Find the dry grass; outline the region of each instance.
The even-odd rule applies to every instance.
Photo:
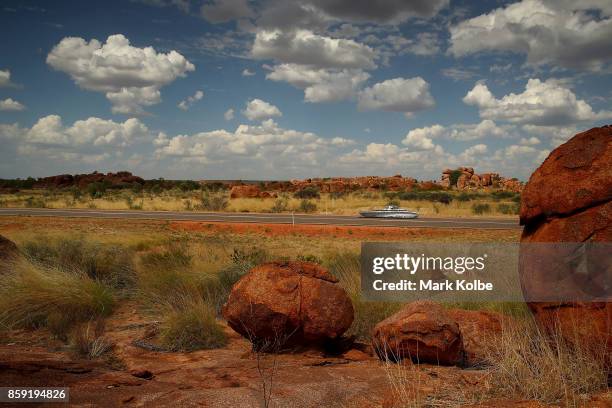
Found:
[[[110,289],[103,284],[92,279],[83,272],[75,270],[66,270],[56,267],[46,267],[29,262],[25,260],[20,260],[14,264],[10,272],[4,274],[0,280],[0,325],[8,327],[48,327],[52,333],[61,338],[65,338],[69,330],[77,323],[110,314],[115,304],[115,299]]]
[[[597,340],[589,339],[590,345],[585,344],[585,339],[565,333],[565,338],[558,332],[543,332],[535,323],[531,317],[516,322],[507,324],[497,342],[490,346],[487,359],[490,366],[492,391],[501,396],[542,401],[546,403],[560,403],[565,406],[572,407],[583,406],[585,395],[607,390],[609,373],[606,367],[606,345],[602,343],[599,349],[594,350],[592,346]]]
[[[87,322],[80,325],[73,331],[72,335],[71,344],[76,353],[80,356],[90,359],[95,359],[100,357],[112,349],[113,345],[104,335],[105,327],[104,319],[99,318]]]

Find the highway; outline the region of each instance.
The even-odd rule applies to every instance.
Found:
[[[178,212],[162,211],[114,210],[80,209],[43,209],[21,208],[0,208],[0,216],[35,216],[76,218],[129,219],[138,220],[143,219],[204,222],[237,223],[284,224],[309,225],[356,226],[428,228],[459,228],[482,229],[521,229],[517,219],[473,218],[442,218],[426,217],[408,220],[365,218],[357,216],[324,215],[249,213]]]

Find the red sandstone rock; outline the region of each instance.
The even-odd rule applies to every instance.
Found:
[[[553,151],[531,177],[523,192],[521,207],[521,221],[525,226],[521,243],[559,242],[611,242],[612,235],[612,126],[605,126],[580,133]],[[593,303],[571,302],[556,303],[548,302],[531,302],[529,305],[540,325],[549,330],[559,329],[568,340],[584,342],[594,348],[607,344],[608,359],[612,360],[612,303],[602,301]],[[577,283],[588,282],[598,285],[606,284],[609,276],[587,263],[579,272],[574,263],[555,257],[549,262],[537,264],[531,260],[522,260],[520,273],[523,290],[527,299],[540,299],[547,293],[551,281],[555,281],[555,288],[563,293],[571,293]],[[521,257],[526,256],[523,250]]]
[[[234,199],[237,198],[256,198],[260,197],[261,193],[259,186],[255,185],[238,185],[232,187],[230,193],[230,198]]]
[[[353,308],[350,300],[344,289],[337,285],[338,280],[317,264],[305,262],[272,262],[255,267],[235,284],[223,309],[223,315],[234,330],[253,341],[268,340],[279,340],[293,344],[310,344],[338,338],[349,328],[353,320]]]
[[[604,126],[578,134],[564,144],[555,149],[537,170],[532,175],[523,192],[520,215],[523,225],[538,216],[544,216],[548,217],[568,214],[612,199],[612,126]]]
[[[416,362],[446,365],[457,365],[463,363],[463,346],[459,327],[449,314],[438,304],[428,301],[418,301],[406,305],[400,311],[377,324],[374,329],[372,339],[373,346],[380,358],[397,361],[405,358],[409,358]]]
[[[508,318],[500,314],[492,311],[453,309],[448,311],[449,316],[458,324],[461,334],[463,344],[465,363],[468,366],[476,366],[484,363],[487,357],[487,347],[489,347],[493,338],[501,335],[503,321]]]

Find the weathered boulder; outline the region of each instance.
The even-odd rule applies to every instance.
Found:
[[[470,366],[477,366],[486,362],[489,347],[495,342],[492,341],[502,334],[502,326],[505,320],[510,319],[499,313],[489,311],[477,310],[452,309],[448,311],[449,316],[458,324],[462,339],[464,353],[465,365]]]
[[[438,304],[428,301],[420,301],[407,304],[400,311],[377,324],[374,329],[372,337],[372,345],[380,358],[395,361],[407,358],[420,363],[428,363],[444,365],[463,365],[463,346],[459,326],[446,310]]]
[[[254,268],[234,285],[223,309],[223,315],[233,329],[253,342],[270,341],[299,345],[309,345],[339,338],[350,326],[354,318],[352,304],[344,289],[337,285],[338,280],[322,267],[314,263],[292,261],[290,262],[274,262],[263,264]]]
[[[13,259],[17,256],[18,252],[18,248],[15,243],[4,237],[5,236],[0,235],[0,262],[9,260]]]
[[[612,235],[612,126],[604,126],[578,134],[564,144],[555,149],[531,177],[523,192],[520,212],[521,222],[525,227],[521,239],[521,243],[594,242],[611,242]],[[529,306],[541,326],[550,330],[559,330],[569,340],[583,342],[594,347],[607,344],[608,356],[612,355],[612,304],[603,297],[600,302],[573,302],[568,300],[561,302],[530,302]],[[552,280],[556,291],[570,294],[577,283],[591,282],[597,285],[610,285],[609,271],[601,276],[601,269],[595,268],[590,261],[582,263],[580,269],[575,262],[558,261],[537,263],[522,260],[520,274],[524,294],[527,299],[535,300],[546,294]],[[522,248],[521,257],[525,256],[526,249]]]

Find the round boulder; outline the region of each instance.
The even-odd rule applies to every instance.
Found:
[[[428,301],[418,301],[407,304],[399,311],[376,325],[373,332],[372,344],[380,359],[386,360],[397,361],[408,358],[418,363],[428,363],[444,365],[463,365],[463,347],[461,333],[458,325],[445,309],[438,304]]]
[[[277,344],[308,345],[319,344],[339,338],[351,325],[354,317],[352,304],[344,289],[337,284],[338,280],[322,267],[315,263],[291,261],[292,262],[274,262],[263,264],[252,269],[234,285],[223,309],[223,315],[231,328],[243,336],[250,339],[254,344],[262,342],[273,342]]]
[[[612,349],[612,307],[605,288],[610,285],[610,271],[600,264],[610,257],[606,250],[595,246],[591,250],[576,246],[585,253],[572,250],[573,256],[579,256],[578,262],[568,261],[557,255],[546,257],[551,261],[541,262],[525,254],[535,247],[532,243],[586,243],[611,242],[612,235],[612,126],[604,126],[578,134],[554,150],[530,178],[522,194],[520,218],[525,227],[521,239],[522,246],[521,251],[520,276],[524,295],[539,324],[545,329],[559,331],[567,340],[582,341],[595,347],[607,344],[609,356]],[[557,293],[571,293],[578,290],[584,292],[584,288],[595,294],[591,301],[564,299],[542,301],[552,286]],[[542,251],[559,251],[554,249],[542,249]]]

